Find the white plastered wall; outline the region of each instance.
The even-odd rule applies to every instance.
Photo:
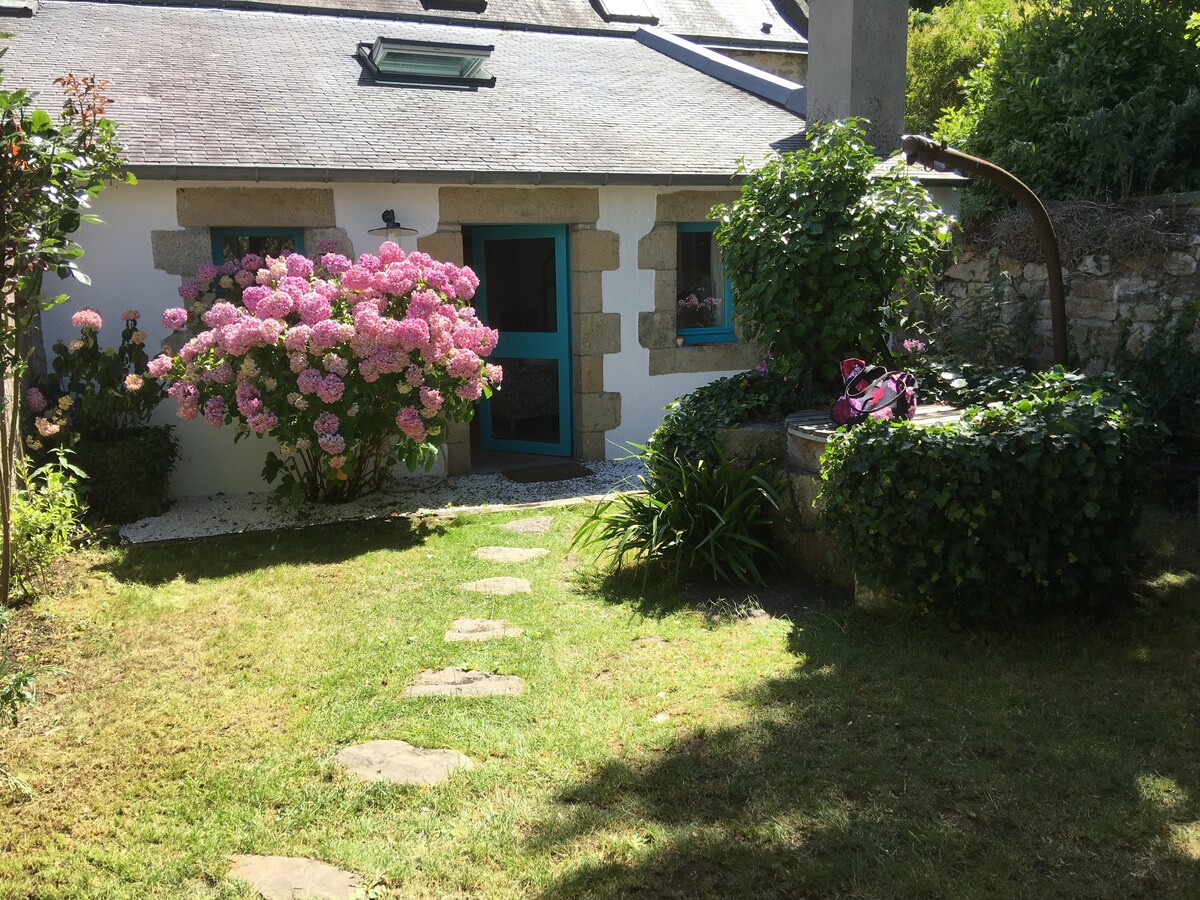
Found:
[[[621,394],[621,424],[608,433],[606,448],[609,459],[628,455],[628,442],[644,443],[662,419],[664,405],[722,376],[731,375],[737,371],[693,373],[649,376],[649,350],[639,344],[637,314],[654,310],[654,271],[638,269],[638,243],[655,225],[657,195],[671,192],[671,188],[652,188],[637,186],[609,186],[600,189],[600,216],[597,227],[620,234],[620,268],[603,274],[602,286],[605,312],[621,313],[621,352],[604,357],[605,390]]]

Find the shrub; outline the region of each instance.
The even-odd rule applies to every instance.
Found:
[[[406,256],[398,245],[386,241],[377,255],[363,254],[356,263],[337,253],[324,253],[316,262],[296,253],[275,259],[252,255],[217,266],[201,266],[196,279],[181,286],[180,295],[190,306],[166,310],[163,325],[178,330],[189,327],[195,334],[173,359],[162,355],[151,363],[150,374],[167,379],[181,419],[203,418],[214,427],[236,422],[235,436],[272,434],[280,440],[280,454],[270,453],[263,473],[268,482],[281,481],[276,493],[291,499],[344,501],[381,486],[394,464],[431,467],[448,422],[470,420],[476,401],[501,381],[501,368],[483,363],[496,345],[498,332],[481,324],[468,304],[479,284],[472,270],[438,262],[422,252]]]
[[[1196,2],[1166,3],[1159,0],[1036,0],[1021,20],[999,33],[995,49],[966,83],[964,106],[939,122],[940,135],[955,147],[989,159],[1014,173],[1045,199],[1123,199],[1133,194],[1195,189],[1198,174],[1194,148],[1200,136],[1200,46],[1187,35],[1186,24]],[[993,186],[972,188],[986,205],[1000,206],[1000,195]]]
[[[87,497],[89,517],[116,524],[162,512],[166,505],[168,483],[180,451],[169,426],[151,426],[147,424],[165,393],[161,384],[147,374],[149,358],[145,350],[146,335],[138,328],[139,312],[130,309],[122,314],[123,327],[117,348],[102,349],[97,338],[103,320],[95,310],[85,307],[71,317],[82,336],[69,342],[56,341],[50,375],[25,393],[28,432],[25,442],[37,459],[48,460],[55,448],[73,449],[77,463],[89,477],[81,487]]]
[[[905,299],[892,296],[899,289],[929,294],[938,252],[950,239],[949,223],[925,191],[898,172],[875,173],[878,161],[866,141],[860,119],[810,127],[808,148],[774,158],[747,174],[740,199],[712,212],[719,223],[715,231],[734,290],[734,301],[748,337],[773,352],[778,370],[798,376],[805,391],[812,386],[815,374],[836,373],[839,360],[847,356],[877,357],[885,351],[884,336],[901,322]]]
[[[78,496],[79,479],[84,477],[82,472],[67,460],[65,451],[58,451],[56,459],[31,472],[20,474],[21,485],[13,495],[12,573],[14,594],[28,598],[34,596],[44,584],[52,563],[70,553],[74,539],[84,531],[82,520],[83,509]]]
[[[651,436],[650,446],[656,454],[666,457],[677,456],[682,459],[715,461],[717,452],[716,434],[719,429],[756,421],[780,421],[788,414],[807,405],[796,380],[792,377],[770,371],[752,370],[716,380],[668,404],[664,418]]]
[[[984,59],[994,44],[997,30],[1007,25],[1007,14],[1018,11],[1021,6],[1006,0],[952,0],[927,12],[919,11],[911,4],[907,54],[906,129],[912,133],[930,134],[948,109],[958,109],[964,101],[963,82]]]
[[[763,584],[762,563],[778,558],[767,541],[771,511],[778,508],[778,495],[766,477],[767,463],[735,467],[718,454],[715,461],[689,459],[635,445],[646,471],[637,477],[637,488],[599,503],[573,538],[572,547],[601,543],[608,551],[613,567],[619,570],[627,558],[643,567],[643,577],[648,577],[651,565],[667,565],[676,579],[683,572],[704,571],[715,580],[743,584]]]
[[[863,582],[951,618],[973,622],[1002,623],[1061,608],[1106,606],[1118,600],[1124,568],[1133,551],[1143,434],[1130,411],[1105,391],[1069,390],[1064,376],[1038,395],[970,410],[962,423],[929,428],[872,421],[833,436],[823,456],[823,488],[819,499],[821,528],[833,534]]]
[[[1176,438],[1197,431],[1200,397],[1196,389],[1196,376],[1200,371],[1200,349],[1194,348],[1190,340],[1200,317],[1200,303],[1191,299],[1177,312],[1165,302],[1136,355],[1129,351],[1129,341],[1133,326],[1131,320],[1124,318],[1118,321],[1117,348],[1113,363],[1114,373],[1127,382],[1145,406],[1146,415],[1166,428],[1169,438]]]

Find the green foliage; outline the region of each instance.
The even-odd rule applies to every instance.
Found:
[[[82,223],[100,221],[86,212],[92,199],[114,178],[132,184],[137,180],[125,170],[114,123],[105,117],[109,101],[104,92],[107,83],[68,74],[55,82],[64,92],[63,106],[57,117],[35,107],[26,89],[0,90],[0,246],[0,295],[5,298],[4,315],[0,315],[0,376],[6,388],[0,396],[18,397],[30,350],[26,343],[41,312],[67,299],[64,293],[46,299],[42,294],[42,278],[47,271],[89,283],[75,263],[84,250],[72,237]],[[11,587],[12,491],[9,477],[0,477],[0,604],[8,603]],[[0,471],[14,472],[23,451],[19,444],[19,403],[6,403],[0,428]]]
[[[1073,607],[1096,608],[1115,603],[1133,550],[1141,476],[1138,465],[1147,449],[1134,413],[1107,391],[1080,389],[1081,377],[1055,373],[1040,390],[1024,387],[1025,397],[969,410],[962,423],[928,428],[872,420],[832,437],[823,456],[823,487],[820,499],[822,529],[834,534],[862,581],[956,620],[997,624]]]
[[[103,439],[147,423],[166,393],[160,380],[145,377],[149,358],[144,346],[145,334],[138,327],[138,312],[126,312],[118,348],[101,349],[96,328],[82,327],[80,338],[67,343],[60,340],[53,345],[55,356],[51,364],[52,376],[38,384],[48,408],[41,417],[57,425],[60,430],[51,438],[42,437],[43,442],[70,446],[96,439]],[[30,408],[32,430],[39,431],[36,413]]]
[[[1191,299],[1176,313],[1168,302],[1163,304],[1137,354],[1130,353],[1129,341],[1132,331],[1132,321],[1126,318],[1118,322],[1117,350],[1113,362],[1113,369],[1117,376],[1128,382],[1145,407],[1147,416],[1166,427],[1169,437],[1177,437],[1197,430],[1197,422],[1200,417],[1200,393],[1197,389],[1197,376],[1200,372],[1200,350],[1193,348],[1190,339],[1200,317],[1200,303]]]
[[[807,390],[816,375],[832,378],[842,357],[857,355],[872,358],[884,352],[884,335],[901,321],[906,300],[892,298],[898,288],[928,295],[939,251],[950,241],[948,222],[923,189],[897,173],[874,173],[877,160],[865,139],[861,119],[810,127],[808,148],[772,158],[746,176],[740,200],[712,212],[719,223],[715,231],[747,337],[772,350],[780,370],[798,375]]]
[[[80,479],[87,476],[67,459],[67,451],[58,451],[55,459],[28,473],[22,473],[22,486],[13,496],[13,585],[16,595],[31,599],[45,583],[48,572],[55,561],[70,553],[73,540],[84,531],[82,520],[83,509],[79,497]]]
[[[643,578],[648,578],[651,565],[667,565],[677,579],[681,572],[704,571],[716,581],[744,584],[763,584],[762,563],[778,558],[768,541],[771,511],[778,508],[778,495],[766,476],[767,463],[735,466],[718,454],[714,463],[706,459],[690,459],[636,445],[646,473],[637,477],[638,488],[599,503],[573,537],[572,547],[599,543],[608,550],[613,567],[619,570],[627,558],[643,568]]]
[[[138,426],[79,443],[76,450],[79,466],[90,475],[86,493],[89,516],[104,523],[119,524],[162,513],[167,506],[169,480],[179,454],[179,446],[170,426]]]
[[[716,434],[719,429],[736,426],[753,421],[780,421],[788,414],[804,407],[806,403],[794,378],[769,371],[752,370],[716,380],[667,404],[665,417],[652,435],[649,444],[655,453],[665,457],[677,456],[682,459],[715,461],[717,453]]]
[[[930,134],[947,109],[958,109],[964,101],[963,82],[986,57],[994,44],[997,31],[1009,24],[1008,14],[1020,11],[1020,5],[1006,0],[952,0],[927,12],[918,11],[916,4],[911,4],[907,54],[906,129],[911,133]]]
[[[18,720],[17,712],[20,707],[34,702],[35,697],[33,689],[34,673],[20,668],[13,658],[5,640],[5,631],[12,612],[0,606],[0,728],[5,724],[15,726]],[[8,783],[21,784],[0,767],[0,783]]]
[[[966,83],[964,106],[939,122],[940,136],[955,147],[990,160],[1013,172],[1045,200],[1080,198],[1103,200],[1125,198],[1133,194],[1196,189],[1200,175],[1194,148],[1200,132],[1200,45],[1188,36],[1186,26],[1196,1],[1166,3],[1161,0],[1036,0],[1023,18],[999,33],[994,51]],[[976,202],[999,207],[1002,196],[991,186],[974,187]]]

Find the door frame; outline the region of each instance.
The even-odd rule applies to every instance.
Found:
[[[558,366],[559,420],[559,441],[554,444],[530,441],[497,439],[492,434],[492,413],[490,400],[484,399],[480,405],[480,446],[486,450],[570,457],[574,450],[574,416],[569,254],[569,230],[567,225],[522,224],[470,226],[472,257],[472,267],[481,282],[475,297],[475,306],[481,321],[488,323],[486,256],[486,241],[552,237],[555,242],[556,315],[558,328],[555,332],[502,332],[493,355],[501,358],[505,356],[555,360]],[[503,381],[499,390],[504,391]]]

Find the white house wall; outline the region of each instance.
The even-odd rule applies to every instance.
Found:
[[[93,280],[89,287],[76,282],[65,285],[71,301],[45,314],[43,322],[47,349],[57,340],[78,336],[69,321],[72,313],[85,305],[97,309],[103,318],[102,346],[115,346],[121,329],[120,312],[130,308],[140,310],[149,348],[156,348],[168,335],[159,322],[163,309],[181,304],[176,291],[183,278],[155,269],[149,233],[179,229],[176,196],[177,188],[264,187],[249,183],[143,181],[135,186],[113,185],[99,197],[94,210],[106,224],[84,226],[78,236],[86,252],[80,266]],[[654,310],[654,272],[638,268],[638,242],[655,226],[655,198],[671,189],[643,186],[607,186],[599,189],[600,211],[599,228],[619,233],[620,263],[616,270],[603,272],[603,310],[621,315],[621,350],[604,357],[604,390],[621,394],[621,424],[607,433],[606,454],[609,458],[624,456],[627,442],[644,442],[661,419],[664,404],[730,371],[649,376],[649,351],[639,344],[638,314]],[[273,446],[272,440],[249,437],[234,445],[232,429],[213,429],[201,420],[181,421],[174,417],[174,402],[164,401],[154,421],[174,424],[183,452],[171,485],[176,496],[248,492],[266,488],[259,475],[265,455]],[[375,248],[380,240],[366,232],[380,225],[382,209],[393,208],[399,221],[420,231],[399,241],[407,251],[416,250],[418,237],[436,232],[439,220],[438,185],[322,184],[270,184],[274,188],[331,188],[337,227],[344,229],[358,254]]]

